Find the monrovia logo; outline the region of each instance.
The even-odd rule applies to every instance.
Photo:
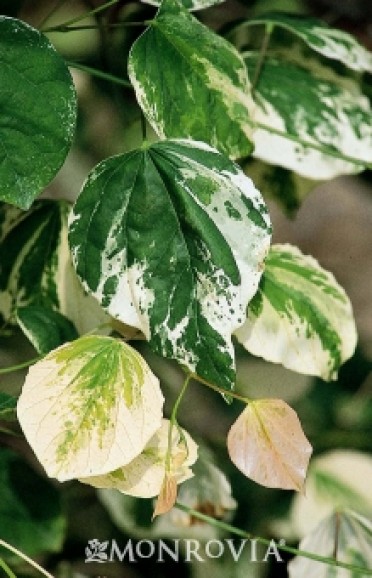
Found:
[[[101,542],[97,539],[88,540],[88,544],[85,549],[86,563],[92,562],[107,563],[117,561],[136,562],[140,559],[154,558],[161,563],[170,560],[188,562],[197,561],[202,562],[212,558],[220,558],[225,555],[230,555],[236,563],[243,554],[249,557],[250,562],[267,562],[272,555],[279,562],[283,562],[278,548],[284,545],[285,541],[281,540],[277,543],[273,540],[269,541],[265,550],[258,552],[258,539],[242,539],[238,540],[228,539],[212,539],[205,542],[194,539],[174,539],[166,542],[161,539],[157,540],[151,540],[145,539],[137,541],[128,539],[124,545],[120,547],[116,540]]]

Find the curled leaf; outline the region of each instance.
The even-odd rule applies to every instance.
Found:
[[[80,478],[81,482],[100,488],[113,488],[132,496],[147,498],[159,495],[162,491],[165,474],[173,478],[177,483],[181,483],[194,475],[190,467],[197,460],[197,446],[188,433],[184,430],[179,431],[177,427],[172,428],[171,450],[169,464],[167,459],[169,428],[170,421],[163,419],[161,427],[153,436],[141,453],[128,464],[104,475],[85,478]]]
[[[250,402],[232,426],[228,434],[227,445],[230,458],[240,471],[249,478],[258,483],[267,487],[275,488],[301,490],[303,486],[312,449],[302,430],[297,414],[284,401],[277,399],[264,399]]]
[[[92,475],[102,475],[133,460],[143,449],[161,423],[163,399],[158,380],[150,370],[143,358],[130,346],[114,338],[98,336],[86,336],[53,350],[43,359],[30,368],[17,407],[18,419],[28,441],[48,475],[61,481]]]
[[[170,511],[173,507],[176,501],[177,497],[177,482],[174,476],[170,475],[166,472],[164,479],[159,495],[156,501],[153,516],[153,518],[160,515],[164,514]]]

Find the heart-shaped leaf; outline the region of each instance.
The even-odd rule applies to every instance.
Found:
[[[301,490],[303,486],[312,449],[302,430],[297,414],[284,401],[275,399],[265,399],[250,402],[232,426],[228,434],[227,442],[230,458],[242,473],[256,482],[267,487],[275,488]]]
[[[175,359],[202,377],[230,390],[234,383],[234,353],[230,335],[245,319],[247,304],[257,290],[270,240],[271,230],[266,207],[260,194],[238,166],[207,145],[191,141],[173,140],[156,143],[146,149],[135,151],[103,161],[90,175],[73,210],[70,227],[70,243],[77,272],[87,289],[95,296],[110,315],[141,330],[155,351],[166,357]]]
[[[105,474],[131,461],[138,455],[161,424],[163,399],[158,382],[141,356],[127,344],[112,338],[100,336],[86,336],[60,347],[30,368],[18,404],[17,412],[20,424],[30,445],[49,476],[62,480]]]
[[[332,274],[322,269],[316,260],[310,256],[305,256],[295,246],[278,244],[271,247],[265,265],[265,270],[258,292],[249,304],[247,322],[235,332],[238,339],[249,352],[272,362],[281,363],[286,367],[300,373],[319,376],[326,380],[335,379],[340,365],[352,355],[355,349],[357,337],[355,323],[349,299]]]
[[[25,23],[12,18],[0,16],[0,140],[1,144],[0,159],[0,199],[24,209],[29,208],[35,198],[53,178],[65,160],[73,139],[76,119],[76,96],[71,76],[65,62],[45,36]]]
[[[238,51],[228,42],[195,19],[177,0],[164,0],[157,15],[148,28],[133,45],[129,56],[128,73],[136,92],[137,100],[155,131],[162,138],[189,138],[206,142],[233,158],[248,156],[252,150],[252,124],[250,117],[254,104],[250,95],[250,86],[245,65]]]
[[[169,420],[163,420],[161,427],[153,436],[141,453],[128,464],[105,475],[86,478],[79,478],[81,482],[100,488],[112,488],[133,496],[147,498],[156,496],[161,493],[166,473],[178,484],[190,478],[193,474],[190,468],[197,459],[197,446],[188,433],[184,430],[179,431],[177,427],[172,428],[171,450],[168,464],[167,457],[169,438]]]

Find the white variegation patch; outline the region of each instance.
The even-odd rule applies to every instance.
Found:
[[[212,6],[223,3],[226,0],[181,0],[184,7],[191,11],[195,11],[205,9]],[[141,0],[145,3],[155,6],[160,6],[162,0]]]
[[[248,307],[248,318],[244,325],[235,332],[237,338],[249,352],[272,362],[281,363],[287,368],[300,373],[319,376],[326,380],[334,379],[341,364],[353,354],[356,344],[356,329],[350,301],[331,273],[323,270],[314,258],[304,255],[295,247],[288,245],[273,245],[267,258],[265,271],[257,294]]]
[[[178,429],[175,425],[172,430],[171,448],[169,466],[169,471],[167,467],[168,438],[170,424],[169,420],[163,419],[160,429],[155,433],[141,453],[135,459],[125,466],[117,469],[105,475],[87,478],[80,478],[80,481],[98,488],[109,488],[119,490],[125,494],[146,498],[157,496],[160,492],[166,472],[179,484],[193,476],[191,468],[197,458],[197,446],[188,433],[182,429],[182,438]]]
[[[131,461],[138,455],[161,424],[163,399],[158,381],[141,356],[127,344],[108,337],[96,336],[86,336],[58,348],[30,368],[17,407],[18,419],[28,441],[49,476],[62,481],[75,478],[105,474]]]
[[[363,72],[372,72],[372,54],[352,36],[346,32],[341,30],[329,27],[326,23],[313,18],[299,17],[295,15],[280,13],[272,13],[252,19],[246,23],[249,26],[268,24],[275,26],[284,28],[302,39],[309,47],[327,58],[341,62],[347,67],[353,70]]]
[[[354,84],[344,89],[341,79],[338,85],[336,74],[331,82],[316,76],[310,71],[287,62],[269,58],[261,73],[259,82],[256,88],[256,108],[254,114],[254,120],[257,126],[253,139],[255,144],[254,156],[266,162],[290,169],[306,177],[322,180],[329,179],[341,174],[358,173],[372,162],[372,112],[368,99],[362,95]],[[257,56],[247,53],[245,57],[249,69],[255,69]],[[285,94],[285,99],[275,86],[280,75],[282,83],[281,89]],[[301,90],[296,91],[296,82],[301,82]],[[296,81],[292,80],[296,74]]]

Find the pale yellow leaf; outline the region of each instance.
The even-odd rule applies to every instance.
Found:
[[[83,337],[53,350],[43,359],[30,368],[17,407],[20,424],[29,443],[49,476],[62,481],[75,478],[105,474],[133,460],[143,449],[161,424],[163,399],[158,380],[138,352],[122,341],[108,337],[93,335]]]
[[[284,401],[277,399],[264,399],[250,402],[232,426],[228,434],[227,443],[229,454],[232,461],[243,474],[258,483],[267,487],[300,490],[303,486],[312,449],[302,430],[297,414]]]

